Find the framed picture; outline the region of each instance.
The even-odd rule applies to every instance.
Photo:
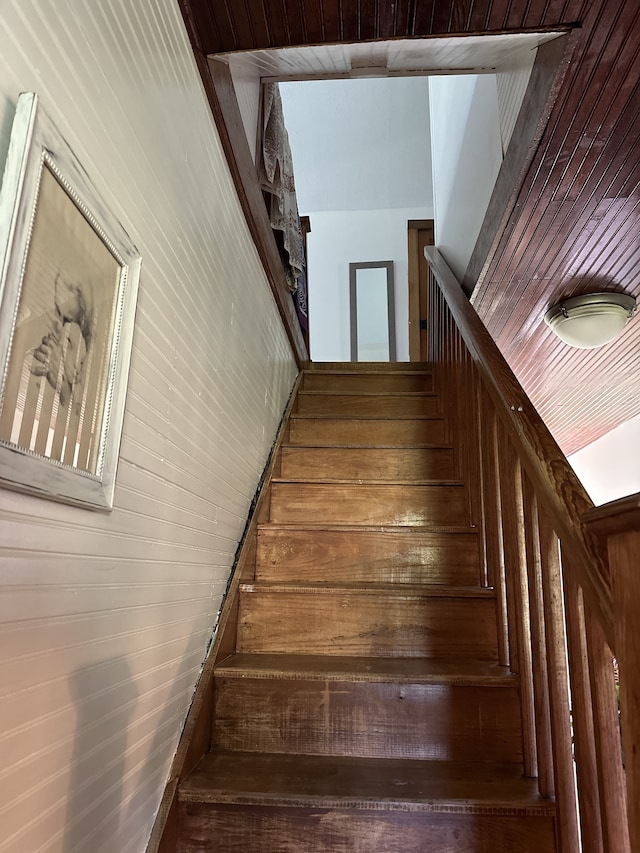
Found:
[[[125,230],[100,199],[84,169],[31,92],[18,99],[0,196],[0,486],[31,492],[49,498],[99,509],[112,508],[129,368],[141,258]]]

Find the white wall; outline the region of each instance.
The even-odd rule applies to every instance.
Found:
[[[250,65],[241,61],[241,57],[230,56],[229,61],[229,67],[242,120],[250,151],[255,162],[256,162],[260,105],[260,99],[261,81],[259,73]]]
[[[236,197],[175,0],[39,0],[5,0],[0,7],[0,162],[4,161],[15,102],[20,90],[36,91],[114,212],[120,217],[144,257],[130,381],[114,508],[111,514],[97,514],[0,489],[0,852],[5,853],[141,853],[145,847],[249,506],[296,372],[290,349]]]
[[[311,358],[315,361],[350,361],[350,344],[349,262],[358,262],[394,260],[397,360],[402,361],[408,360],[408,220],[431,218],[432,211],[425,208],[323,212],[311,213],[312,230],[308,237],[309,267],[309,305]]]
[[[287,127],[293,156],[300,213],[310,215],[312,231],[308,238],[310,347],[312,360],[350,360],[349,291],[349,262],[394,260],[397,360],[408,360],[408,273],[407,220],[433,218],[427,77],[320,81],[280,84]]]
[[[527,88],[537,53],[537,48],[531,49],[527,48],[516,53],[502,66],[496,74],[497,96],[501,138],[503,154],[506,153],[520,110]]]
[[[472,254],[502,161],[502,145],[498,112],[497,88],[495,74],[483,75],[441,76],[429,78],[429,91],[431,110],[431,138],[435,224],[435,242],[458,279],[462,279]]]
[[[640,492],[640,454],[636,451],[640,443],[640,415],[616,428],[576,453],[569,457],[569,461],[596,506],[624,496]]]
[[[380,209],[431,206],[431,179],[428,82],[426,77],[314,81],[280,84],[286,123],[293,156],[300,213],[323,211]]]

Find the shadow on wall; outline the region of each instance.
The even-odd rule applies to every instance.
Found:
[[[131,670],[126,659],[119,657],[74,671],[70,677],[70,693],[76,707],[76,733],[72,758],[64,850],[69,852],[87,850],[88,835],[94,836],[93,842],[100,837],[114,836],[112,822],[116,819],[121,803],[129,722],[133,715],[138,697],[137,689],[131,680]],[[98,830],[101,815],[105,825],[102,833]]]
[[[76,708],[76,732],[72,759],[64,847],[65,853],[82,853],[97,848],[124,850],[144,833],[145,844],[152,825],[155,811],[167,780],[168,763],[173,757],[176,740],[184,721],[186,691],[191,690],[202,665],[206,649],[203,633],[196,630],[190,635],[186,646],[174,665],[171,679],[164,681],[157,677],[142,696],[138,689],[145,674],[134,676],[127,658],[116,657],[76,670],[70,677],[70,693]],[[122,805],[127,792],[133,792],[125,810]],[[125,776],[127,772],[132,776],[125,789]]]

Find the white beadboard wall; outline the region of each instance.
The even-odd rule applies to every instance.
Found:
[[[139,248],[144,259],[114,511],[102,515],[0,489],[0,853],[143,853],[249,508],[297,369],[240,208],[208,108],[175,0],[4,0],[0,8],[0,163],[4,163],[17,93],[34,90]]]
[[[254,162],[256,162],[257,151],[261,80],[259,72],[253,66],[243,63],[238,56],[233,55],[228,58],[229,67],[242,120],[249,146]]]
[[[527,48],[516,53],[505,65],[501,66],[496,75],[498,99],[498,107],[503,154],[506,153],[526,91],[537,53],[537,48],[531,49]]]

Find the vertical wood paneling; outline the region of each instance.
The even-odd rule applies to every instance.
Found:
[[[30,4],[9,0],[0,9],[0,118],[0,157],[4,160],[14,104],[19,91],[36,91],[110,206],[122,220],[144,259],[114,511],[104,515],[0,491],[1,582],[0,613],[0,849],[1,853],[107,851],[140,853],[145,846],[251,501],[296,371],[289,346],[236,196],[206,102],[177,5],[171,0],[116,0],[108,5],[79,0]]]

